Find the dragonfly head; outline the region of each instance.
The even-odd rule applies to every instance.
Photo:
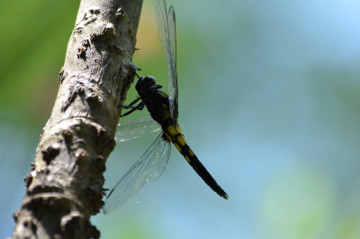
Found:
[[[158,85],[157,86],[155,78],[151,76],[142,76],[144,77],[139,77],[138,79],[135,87],[137,91],[138,91],[140,95],[145,94],[152,91],[154,89],[158,89],[162,87]]]

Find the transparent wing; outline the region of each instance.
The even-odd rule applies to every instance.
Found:
[[[176,27],[175,12],[173,6],[170,6],[168,14],[169,33],[169,37],[171,57],[171,61],[167,60],[171,63],[171,78],[168,82],[168,88],[170,104],[170,110],[172,118],[177,122],[178,114],[178,93],[177,72],[177,56],[176,31]],[[168,70],[169,72],[169,68],[168,66]]]
[[[169,10],[167,10],[166,4],[165,0],[155,0],[155,10],[158,27],[159,36],[167,66],[168,74],[168,89],[170,105],[170,114],[172,118],[176,123],[178,114],[178,95],[177,72],[177,65],[176,32],[176,25],[175,12],[173,6],[170,6]]]
[[[140,137],[141,137],[150,133],[156,132],[160,130],[161,128],[159,124],[155,121],[152,119],[150,115],[148,115],[143,117],[139,118],[119,124],[118,127],[116,137],[118,142],[122,142]]]
[[[147,150],[140,158],[127,172],[117,183],[114,187],[110,192],[103,208],[105,214],[109,213],[115,209],[120,206],[137,193],[145,184],[158,178],[162,175],[167,165],[169,159],[170,153],[170,143],[162,139],[162,135],[161,133]]]

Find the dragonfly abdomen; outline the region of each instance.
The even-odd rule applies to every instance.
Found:
[[[164,134],[167,140],[171,141],[175,146],[179,152],[183,155],[186,160],[209,187],[213,189],[217,194],[226,199],[229,197],[225,192],[217,183],[200,161],[198,159],[186,142],[185,138],[179,126],[177,125],[170,125],[163,128]]]

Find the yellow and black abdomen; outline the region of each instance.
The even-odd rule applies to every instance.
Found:
[[[163,139],[173,143],[180,153],[184,156],[187,161],[197,173],[205,182],[206,184],[222,197],[226,199],[228,198],[228,196],[223,189],[219,186],[215,180],[201,163],[187,144],[185,139],[180,128],[177,124],[177,115],[172,117],[170,113],[169,101],[169,97],[164,93],[160,91],[156,90],[146,91],[146,86],[144,89],[140,84],[137,89],[141,98],[145,104],[153,119],[161,125],[163,132]],[[138,85],[139,83],[142,81],[138,81]]]
[[[178,125],[168,125],[163,127],[164,136],[165,140],[171,141],[182,155],[183,155],[186,160],[203,180],[204,180],[206,184],[222,197],[226,199],[229,197],[225,192],[217,183],[193,152],[188,145],[180,128]]]

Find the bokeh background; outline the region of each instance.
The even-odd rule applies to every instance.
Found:
[[[177,16],[179,93],[179,120],[189,144],[204,164],[230,196],[228,201],[221,199],[206,186],[174,148],[168,168],[160,179],[145,186],[137,196],[109,215],[99,214],[91,219],[105,238],[152,238],[193,239],[197,238],[296,239],[345,239],[360,238],[360,149],[360,0],[253,1],[249,0],[186,0],[168,1],[174,5]],[[49,117],[59,85],[57,77],[64,60],[66,45],[74,25],[79,1],[68,0],[48,1],[44,0],[30,1],[3,1],[0,19],[1,36],[0,41],[0,189],[0,238],[11,236],[14,225],[12,214],[20,205],[24,191],[23,178],[29,171],[42,128]],[[166,85],[166,67],[159,43],[152,0],[144,0],[138,36],[138,42],[134,62],[144,70],[140,74],[156,76],[160,84]],[[122,175],[152,142],[156,135],[149,135],[141,139],[119,144],[109,158],[105,186],[111,188]],[[137,96],[133,87],[128,94],[129,101]]]

